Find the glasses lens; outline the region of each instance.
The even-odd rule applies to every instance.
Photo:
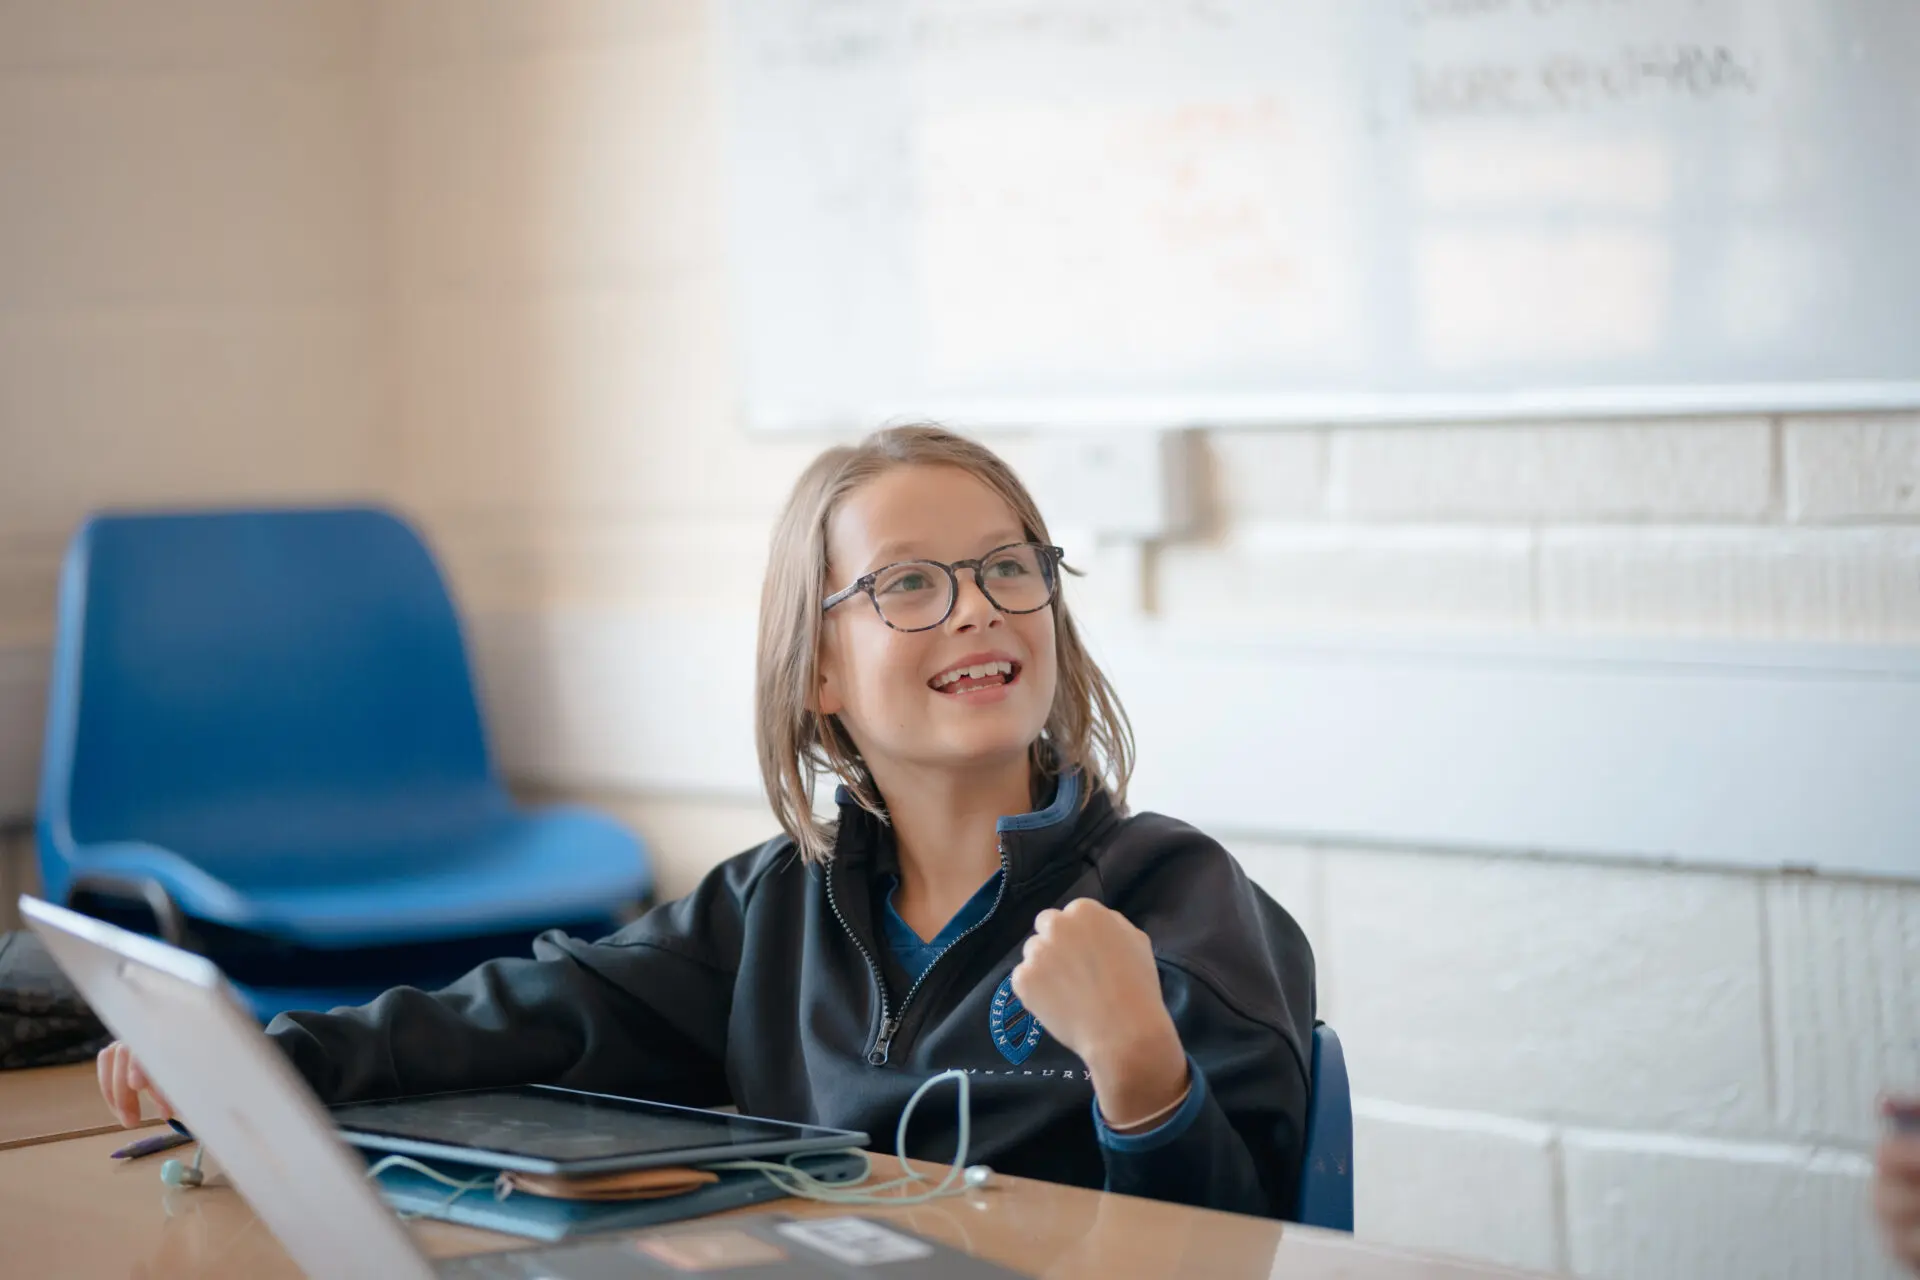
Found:
[[[1038,546],[1030,543],[995,550],[985,559],[981,567],[981,580],[987,594],[998,607],[1009,612],[1032,612],[1046,605],[1054,594],[1051,558]]]
[[[945,616],[951,603],[952,581],[943,566],[928,563],[908,562],[891,567],[879,575],[873,586],[873,596],[887,622],[896,628],[911,630],[934,626]]]

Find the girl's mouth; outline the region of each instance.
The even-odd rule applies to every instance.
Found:
[[[1016,682],[1021,672],[1020,664],[1006,660],[998,660],[953,667],[935,676],[927,682],[933,690],[946,696],[959,696],[984,690],[1002,688]]]

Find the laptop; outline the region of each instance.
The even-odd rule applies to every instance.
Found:
[[[144,1069],[224,1170],[235,1188],[305,1273],[315,1277],[393,1277],[399,1280],[585,1280],[757,1268],[756,1275],[793,1278],[859,1275],[940,1280],[1016,1275],[879,1221],[858,1217],[791,1220],[775,1215],[709,1221],[641,1237],[614,1236],[437,1261],[427,1258],[368,1182],[366,1161],[340,1139],[328,1113],[209,960],[23,894],[19,911],[106,1026],[131,1046]]]

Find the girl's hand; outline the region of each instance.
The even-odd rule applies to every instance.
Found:
[[[1115,1127],[1132,1125],[1174,1103],[1188,1086],[1185,1052],[1163,999],[1150,939],[1122,915],[1091,899],[1076,899],[1065,908],[1040,911],[1012,979],[1013,991],[1042,1026],[1085,1062],[1104,1118]]]
[[[1897,1259],[1920,1274],[1920,1102],[1895,1103],[1890,1101],[1884,1107],[1890,1118],[1905,1121],[1882,1141],[1878,1153],[1874,1194],[1875,1207],[1891,1251]]]
[[[158,1107],[162,1119],[172,1119],[173,1113],[170,1104],[150,1082],[124,1042],[114,1041],[97,1055],[96,1063],[100,1089],[108,1107],[118,1121],[125,1127],[136,1127],[141,1121],[140,1093],[149,1093]]]

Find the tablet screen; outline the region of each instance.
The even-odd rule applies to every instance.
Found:
[[[521,1087],[413,1097],[337,1106],[330,1111],[343,1136],[357,1145],[393,1149],[421,1146],[464,1149],[481,1159],[498,1155],[557,1165],[617,1163],[632,1166],[650,1163],[650,1158],[699,1151],[705,1160],[725,1159],[729,1154],[858,1145],[865,1136],[838,1130],[541,1086]]]

